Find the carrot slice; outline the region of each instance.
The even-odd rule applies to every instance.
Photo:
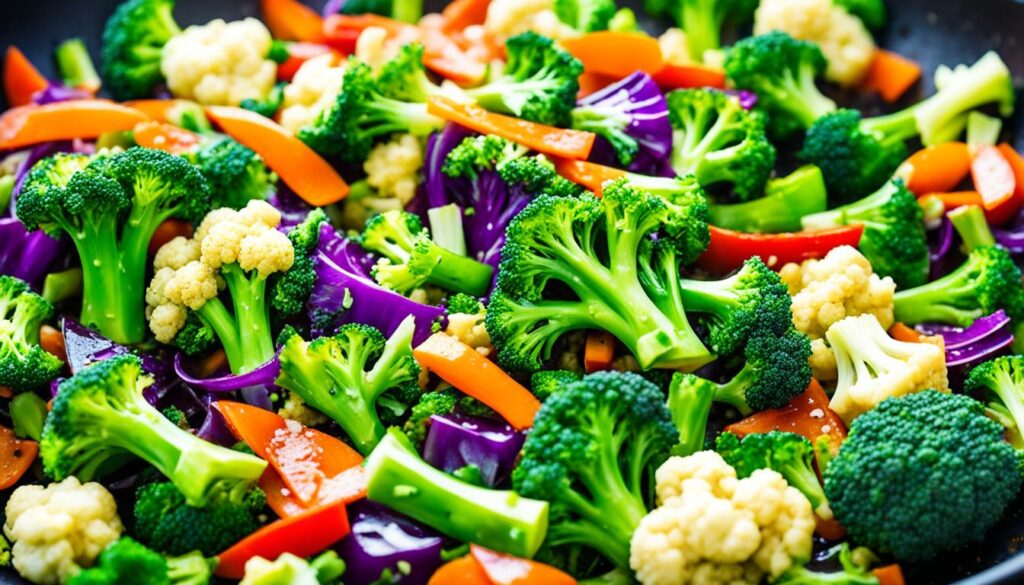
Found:
[[[777,409],[769,409],[754,414],[728,426],[724,429],[741,437],[750,434],[766,433],[775,430],[790,432],[802,435],[813,443],[819,436],[827,436],[831,438],[833,447],[837,449],[846,436],[846,427],[842,420],[828,408],[829,400],[819,382],[812,378],[808,388],[801,394],[795,397],[784,407]]]
[[[479,83],[483,80],[487,72],[487,65],[483,62],[474,58],[457,44],[442,30],[420,27],[419,39],[424,48],[423,59],[424,66],[436,73],[446,78],[461,84],[468,85]]]
[[[971,169],[972,158],[969,147],[964,142],[949,142],[926,147],[916,152],[900,165],[895,175],[904,180],[908,189],[919,196],[936,192],[946,192],[952,190],[966,178]]]
[[[7,111],[0,118],[0,150],[16,149],[42,142],[80,138],[93,138],[108,132],[131,130],[135,125],[149,118],[141,111],[105,100],[86,99],[52,103],[40,106],[30,105],[18,107]]]
[[[319,207],[335,203],[348,195],[349,186],[334,168],[304,143],[278,124],[254,112],[235,107],[207,106],[207,115],[234,139],[259,154],[270,169],[277,173],[286,184],[308,204]]]
[[[613,76],[617,78],[625,77],[639,70],[655,75],[663,69],[664,63],[660,46],[656,39],[644,33],[600,31],[585,34],[578,37],[564,39],[560,42],[566,50],[582,62],[586,72]]]
[[[989,145],[976,146],[971,165],[971,172],[975,188],[982,199],[984,208],[990,211],[1012,198],[1016,190],[1016,178],[1012,167],[1001,151],[996,147]]]
[[[454,0],[446,5],[441,13],[443,20],[443,28],[447,31],[462,32],[467,26],[480,25],[484,23],[491,0]]]
[[[31,103],[34,94],[47,88],[48,83],[46,79],[18,48],[12,45],[7,48],[4,65],[3,80],[5,95],[10,106],[21,106]]]
[[[466,555],[447,563],[439,568],[430,578],[427,585],[494,585],[473,555]]]
[[[142,99],[138,100],[129,100],[121,103],[123,105],[141,111],[147,116],[152,119],[161,122],[170,122],[168,114],[173,108],[177,107],[186,100],[170,99]]]
[[[893,102],[897,100],[921,78],[921,67],[915,62],[893,52],[878,48],[874,52],[868,70],[860,84],[863,89],[875,91],[887,102]]]
[[[596,92],[613,83],[618,80],[616,77],[589,72],[585,72],[578,77],[579,85],[579,89],[577,97],[581,98]]]
[[[610,369],[614,355],[615,345],[615,337],[609,333],[602,331],[593,331],[588,333],[585,344],[584,361],[584,368],[587,373],[597,371]]]
[[[347,504],[366,498],[367,482],[367,474],[362,466],[358,465],[346,470],[335,476],[326,478],[321,485],[315,501],[315,505],[311,506],[303,502],[291,491],[278,473],[272,468],[268,468],[260,478],[259,486],[265,492],[268,506],[280,517],[294,516],[316,506],[341,501]]]
[[[261,0],[261,10],[263,17],[274,38],[291,41],[318,42],[323,38],[323,19],[320,14],[297,0]]]
[[[900,322],[895,322],[888,332],[892,338],[898,341],[913,343],[917,343],[921,341],[921,334],[912,328]]]
[[[518,431],[532,426],[533,419],[541,404],[532,393],[513,379],[496,365],[471,347],[444,333],[436,333],[413,350],[414,356],[419,363],[459,390],[479,400],[493,409]]]
[[[16,484],[33,463],[38,453],[38,444],[34,441],[18,438],[12,429],[0,426],[0,490],[6,489]]]
[[[905,580],[900,567],[898,564],[892,564],[872,570],[872,573],[878,581],[878,585],[905,585]]]
[[[549,565],[493,551],[470,543],[470,554],[478,562],[492,585],[528,585],[533,584],[556,585],[574,585],[578,582],[572,577],[564,572]]]
[[[545,154],[572,159],[586,159],[589,155],[596,137],[593,133],[557,128],[489,112],[474,103],[460,103],[443,96],[432,96],[428,102],[428,111],[432,114],[484,134],[494,134],[518,143]]]
[[[654,80],[664,90],[709,87],[721,89],[725,88],[726,76],[723,69],[696,64],[680,65],[667,64],[653,76]]]
[[[181,236],[186,238],[190,238],[193,232],[192,225],[188,222],[183,220],[171,218],[166,220],[159,225],[149,243],[148,251],[150,255],[154,255],[162,246],[176,237]]]
[[[41,348],[45,351],[59,358],[67,365],[68,362],[64,337],[61,331],[49,325],[44,324],[40,326],[39,337],[39,343]]]
[[[623,170],[586,161],[557,158],[554,162],[559,175],[590,190],[599,198],[602,193],[602,186],[606,181],[616,179],[627,174]]]
[[[202,141],[197,134],[173,125],[150,120],[137,124],[133,130],[134,141],[140,146],[148,148],[163,150],[172,154],[180,155],[191,150]]]
[[[0,398],[9,399],[13,398],[14,394],[13,390],[11,388],[4,386],[0,386]]]

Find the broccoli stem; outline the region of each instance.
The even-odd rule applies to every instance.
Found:
[[[860,126],[863,131],[873,134],[885,145],[901,144],[918,135],[919,131],[915,114],[920,103],[900,111],[886,115],[863,119]]]
[[[893,182],[888,182],[874,193],[868,196],[849,204],[829,210],[804,216],[801,221],[804,230],[824,230],[849,225],[874,209],[884,205],[893,195],[895,186]]]
[[[61,43],[54,52],[57,65],[64,83],[70,87],[81,88],[100,88],[101,80],[95,68],[85,43],[79,38],[72,38]]]
[[[828,500],[815,472],[812,468],[804,464],[802,459],[788,464],[777,470],[783,475],[789,485],[797,489],[809,500],[816,515],[823,520],[831,520],[833,516]]]
[[[899,291],[894,296],[895,317],[898,321],[911,324],[933,321],[947,323],[966,328],[984,313],[973,301],[967,303],[971,308],[960,308],[956,306],[965,300],[972,301],[976,295],[976,287],[972,281],[971,272],[968,268],[970,257],[966,264],[948,275],[920,286]]]
[[[703,63],[705,51],[721,49],[721,17],[718,15],[714,0],[682,0],[678,21],[684,29],[690,58],[697,62]]]
[[[705,446],[707,423],[715,396],[714,388],[702,379],[692,380],[684,383],[686,378],[678,374],[673,377],[668,393],[667,405],[672,415],[672,419],[679,432],[679,443],[672,450],[673,455],[686,456],[702,450]]]
[[[390,429],[365,462],[367,477],[367,497],[428,525],[457,540],[474,543],[494,550],[528,558],[534,555],[544,540],[547,531],[548,503],[522,497],[514,492],[484,488],[469,484],[431,466],[421,459],[401,430]]]
[[[729,381],[716,387],[714,394],[714,401],[731,405],[739,411],[741,415],[746,416],[753,412],[746,399],[746,392],[757,380],[759,375],[756,369],[748,363]]]
[[[976,205],[967,205],[950,211],[947,215],[963,241],[965,251],[969,253],[980,247],[991,246],[996,244],[994,236],[981,208]]]
[[[995,52],[990,51],[967,69],[955,71],[948,82],[935,94],[913,107],[915,120],[924,144],[929,145],[952,139],[964,129],[968,112],[988,103],[998,102],[1000,115],[1009,117],[1013,112],[1014,95],[1012,77],[1006,65]]]
[[[144,268],[140,268],[133,263],[125,264],[130,258],[123,254],[118,242],[116,218],[103,218],[88,232],[65,228],[72,238],[81,260],[83,289],[81,319],[84,324],[94,326],[105,336],[118,343],[130,345],[141,342],[145,337],[144,304]]]
[[[352,372],[343,372],[335,360],[324,360],[323,365],[331,379],[332,387],[343,393],[345,400],[344,404],[333,395],[334,400],[326,401],[322,409],[319,401],[314,406],[339,424],[350,438],[360,453],[367,454],[377,445],[386,432],[376,412],[375,404],[377,396],[366,396],[356,388],[349,387],[348,380],[362,378],[362,372],[356,372],[354,378]],[[316,388],[323,385],[322,381],[307,380],[308,388]]]
[[[266,279],[257,273],[248,278],[243,270],[236,263],[222,267],[221,273],[225,279],[232,299],[240,354],[236,360],[238,368],[230,361],[233,373],[240,374],[251,371],[270,360],[275,353],[269,320],[269,308],[266,302]]]
[[[491,266],[462,255],[457,254],[432,243],[431,248],[431,254],[436,260],[436,264],[426,281],[447,290],[469,294],[475,296],[484,296],[489,290],[494,270]]]
[[[711,224],[723,228],[746,232],[769,233],[801,231],[801,219],[805,216],[825,211],[827,202],[827,191],[823,176],[819,168],[813,165],[807,165],[782,178],[772,179],[766,184],[764,197],[743,203],[713,205],[709,206]]]
[[[804,128],[808,128],[821,117],[835,111],[836,105],[834,101],[818,91],[815,81],[816,77],[816,72],[813,66],[805,64],[799,69],[799,77],[795,77],[791,74],[786,74],[780,77],[780,85],[785,88],[788,95],[801,98],[786,101],[785,106],[790,114],[799,120]]]

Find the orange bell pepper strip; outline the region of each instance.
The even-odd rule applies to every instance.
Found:
[[[852,225],[824,231],[765,234],[746,233],[710,226],[710,244],[698,261],[699,265],[710,272],[724,273],[737,269],[748,259],[755,256],[759,257],[770,267],[777,269],[790,262],[801,262],[808,259],[821,258],[834,248],[844,245],[856,246],[864,229],[862,225]]]
[[[659,73],[665,65],[659,43],[656,39],[644,33],[626,32],[600,31],[583,34],[577,37],[564,39],[560,42],[567,51],[581,61],[586,72],[606,75],[621,79],[639,70],[652,75]]]
[[[298,499],[295,493],[289,489],[279,474],[273,468],[268,468],[259,480],[259,486],[265,493],[268,506],[281,518],[297,515],[313,507],[339,501],[348,504],[365,498],[367,489],[367,475],[363,466],[357,465],[324,480],[317,495],[314,505],[308,505]]]
[[[926,147],[916,152],[900,165],[896,172],[896,177],[903,179],[908,189],[919,197],[931,193],[952,191],[967,177],[971,169],[972,158],[968,145],[962,142],[948,142]]]
[[[1007,143],[1000,143],[997,147],[1006,159],[1013,171],[1016,181],[1015,198],[1024,202],[1024,158],[1016,150],[1013,146]]]
[[[48,81],[17,47],[12,45],[7,48],[4,65],[3,78],[3,86],[9,106],[14,107],[30,104],[35,93],[46,89]]]
[[[975,189],[982,198],[984,210],[991,211],[1013,198],[1017,188],[1014,170],[1007,159],[999,148],[989,145],[981,145],[974,148],[971,166],[971,172]]]
[[[0,426],[0,491],[9,488],[18,482],[33,463],[38,454],[38,444],[34,441],[18,438],[12,429]]]
[[[489,580],[494,585],[528,585],[533,584],[556,585],[576,585],[577,581],[572,577],[564,572],[549,565],[493,551],[470,543],[470,554],[478,563]]]
[[[452,32],[461,32],[468,26],[484,24],[491,0],[454,0],[446,5],[441,13],[444,30]]]
[[[451,39],[445,31],[431,28],[420,28],[419,38],[424,48],[423,61],[425,67],[438,74],[457,83],[468,85],[477,84],[483,80],[487,72],[487,64],[474,58]]]
[[[626,175],[626,171],[612,167],[586,161],[557,158],[554,162],[558,174],[564,178],[580,185],[593,192],[597,197],[601,197],[603,184],[607,181],[616,179]]]
[[[489,578],[475,558],[471,555],[467,555],[449,562],[439,568],[430,578],[427,585],[494,585]]]
[[[891,337],[896,340],[911,343],[917,343],[921,341],[921,334],[912,328],[900,322],[895,322],[888,332]]]
[[[137,124],[133,130],[133,137],[136,144],[143,147],[161,150],[178,155],[191,151],[202,141],[197,134],[170,124],[150,120]]]
[[[412,350],[420,365],[433,372],[460,391],[479,400],[497,412],[517,431],[531,427],[535,416],[541,404],[532,393],[513,379],[496,365],[471,347],[444,333],[436,333]]]
[[[492,113],[475,104],[467,103],[460,103],[443,96],[431,96],[428,102],[428,112],[434,115],[484,134],[494,134],[523,145],[544,154],[571,159],[586,159],[589,155],[596,137],[593,133],[552,127],[504,115]]]
[[[172,218],[164,221],[158,227],[150,241],[148,248],[148,253],[153,256],[162,246],[176,237],[181,236],[186,238],[190,238],[194,232],[192,226],[188,221]],[[201,377],[214,373],[212,371]]]
[[[878,581],[878,585],[905,585],[905,580],[900,567],[898,564],[891,564],[873,570],[872,574]]]
[[[726,77],[724,69],[697,64],[678,65],[666,64],[662,69],[652,76],[655,81],[663,90],[709,87],[720,89],[724,89],[726,84]]]
[[[577,94],[577,98],[581,98],[594,93],[617,81],[616,77],[596,73],[584,72],[578,77],[579,85],[579,90]]]
[[[860,83],[862,89],[874,91],[880,95],[886,102],[895,102],[921,78],[921,67],[915,62],[893,52],[878,48],[874,52],[866,74]]]
[[[171,99],[140,99],[122,102],[123,105],[140,111],[153,120],[166,123],[170,122],[169,113],[173,108],[177,107],[185,100]]]
[[[773,430],[796,433],[806,438],[813,443],[821,436],[828,436],[831,440],[832,449],[837,449],[847,434],[846,426],[836,413],[828,408],[829,400],[823,389],[816,379],[812,379],[806,390],[781,408],[764,410],[725,427],[726,431],[731,432],[741,437],[751,434],[767,433]]]
[[[261,528],[217,556],[218,562],[215,573],[219,577],[238,580],[244,576],[246,563],[253,557],[258,556],[269,559],[275,559],[286,552],[301,557],[307,557],[317,554],[345,537],[350,531],[344,502],[340,501],[308,510],[300,514],[280,519]]]
[[[946,213],[961,206],[974,205],[984,208],[982,196],[976,191],[958,191],[945,193],[931,193],[920,198],[919,201],[923,206],[927,204],[928,198],[934,198],[943,203]],[[991,210],[985,210],[985,215],[988,222],[993,225],[998,226],[1003,224],[1011,218],[1017,209],[1016,198],[1004,202],[996,208]]]
[[[259,114],[238,107],[207,106],[206,113],[227,134],[262,157],[265,163],[305,202],[316,207],[332,204],[346,197],[350,187],[331,165],[300,140],[278,124]]]
[[[131,130],[135,125],[149,118],[141,111],[105,100],[86,99],[52,103],[40,106],[30,105],[18,107],[7,111],[0,118],[0,150],[16,149],[43,142],[81,138],[94,138],[104,133]]]
[[[65,341],[64,337],[61,331],[47,324],[40,325],[39,336],[39,344],[42,349],[48,353],[57,357],[66,364],[68,363]]]
[[[261,0],[261,13],[274,38],[291,41],[314,42],[320,41],[323,36],[323,19],[319,13],[297,0]]]
[[[603,331],[592,331],[587,334],[584,355],[584,368],[587,373],[610,369],[613,360],[616,340],[614,336],[607,332]]]

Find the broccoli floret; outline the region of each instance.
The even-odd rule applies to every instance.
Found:
[[[741,203],[709,205],[710,223],[718,227],[742,232],[763,233],[793,232],[802,230],[801,220],[804,216],[824,211],[827,204],[827,192],[822,173],[815,165],[805,165],[785,177],[770,179],[766,184],[764,197]]]
[[[1011,115],[1015,98],[1011,75],[1004,62],[993,52],[989,52],[973,65],[956,71],[943,89],[924,101],[896,113],[865,119],[855,110],[841,109],[818,119],[810,128],[799,157],[822,168],[829,194],[841,202],[852,201],[878,189],[889,179],[906,156],[906,141],[919,135],[926,146],[954,139],[964,128],[967,113],[985,104],[997,102],[1003,115]]]
[[[520,495],[551,501],[551,519],[546,546],[580,545],[592,548],[620,568],[629,569],[629,539],[652,502],[645,486],[676,440],[677,434],[662,392],[653,384],[633,373],[597,372],[567,386],[550,396],[536,415],[533,428],[524,445],[520,464],[513,473],[514,486]]]
[[[202,322],[194,312],[188,312],[185,323],[174,339],[175,346],[179,348],[184,355],[193,356],[205,355],[215,344],[217,339],[212,329]]]
[[[434,415],[448,414],[454,411],[458,403],[458,398],[454,392],[449,391],[425,392],[417,403],[411,408],[409,417],[402,427],[408,438],[417,448],[421,448],[425,441],[430,425],[430,417]]]
[[[663,367],[696,369],[712,358],[687,320],[678,289],[679,257],[700,255],[691,242],[707,237],[706,206],[698,188],[666,195],[674,200],[631,188],[622,180],[606,185],[601,201],[593,197],[536,197],[509,225],[497,282],[497,290],[489,303],[485,326],[498,351],[498,360],[507,367],[532,371],[541,368],[541,359],[549,359],[555,342],[567,332],[580,329],[607,330],[631,350],[642,368]],[[691,205],[705,210],[699,213]]]
[[[473,315],[483,313],[485,309],[483,304],[475,297],[462,293],[458,293],[449,297],[446,302],[446,312],[449,314],[468,314]]]
[[[764,117],[758,113],[745,110],[737,97],[716,90],[704,89],[689,89],[670,92],[666,97],[674,135],[671,165],[679,176],[694,175],[703,187],[727,185],[731,187],[733,196],[740,201],[760,197],[773,168],[777,152],[765,135]]]
[[[702,188],[692,176],[671,178],[649,176],[627,173],[625,186],[659,197],[670,211],[669,217],[662,222],[661,230],[679,245],[671,245],[675,257],[684,264],[693,264],[710,243],[710,234],[708,229],[709,207]],[[667,268],[666,277],[673,270]],[[662,259],[670,257],[663,254]]]
[[[980,540],[1018,493],[1021,483],[1017,452],[1003,439],[1004,427],[984,416],[984,405],[968,397],[929,390],[887,400],[855,420],[846,439],[824,473],[825,491],[837,520],[845,527],[851,539],[879,553],[890,553],[900,560],[928,560],[937,554]]]
[[[175,216],[197,224],[209,206],[209,189],[203,175],[184,159],[159,150],[132,148],[112,156],[89,159],[81,155],[59,154],[45,159],[34,166],[17,201],[17,217],[30,229],[42,228],[52,234],[67,232],[76,248],[82,268],[83,287],[81,320],[84,324],[95,325],[103,335],[119,343],[130,344],[142,342],[146,329],[144,302],[145,280],[150,239],[162,222]]]
[[[836,107],[835,102],[822,94],[815,84],[815,79],[824,72],[827,62],[819,47],[811,42],[795,39],[784,32],[775,31],[742,40],[729,49],[724,65],[728,78],[736,88],[752,91],[759,96],[756,107],[768,114],[768,129],[774,136],[785,137],[808,128],[819,118],[834,111]]]
[[[923,212],[914,194],[909,191],[900,180],[891,180],[874,193],[855,202],[833,209],[805,216],[802,221],[804,230],[824,230],[849,225],[863,225],[864,229],[858,247],[871,264],[874,271],[881,276],[891,276],[899,287],[913,287],[925,283],[928,277],[930,260]]]
[[[94,91],[98,91],[101,85],[101,80],[96,70],[85,42],[80,38],[71,38],[58,45],[54,52],[55,60],[62,79],[65,85],[72,88],[79,88]]]
[[[567,370],[542,370],[532,373],[530,380],[530,387],[531,391],[538,399],[542,401],[546,400],[556,392],[570,384],[580,380],[580,375],[575,372]]]
[[[122,585],[128,583],[135,585],[206,585],[212,577],[213,560],[204,558],[199,552],[192,552],[179,557],[167,558],[128,537],[123,537],[105,548],[100,554],[94,566],[78,573],[69,580],[68,585]]]
[[[383,16],[389,16],[397,20],[414,24],[418,22],[423,12],[423,0],[345,0],[338,11],[342,14],[358,15],[363,14],[377,14]]]
[[[879,579],[864,567],[856,564],[848,543],[844,543],[828,550],[828,559],[838,557],[840,567],[838,571],[822,572],[814,571],[803,565],[798,564],[788,569],[774,581],[772,585],[879,585]],[[816,560],[825,560],[820,557],[816,556]]]
[[[271,295],[272,307],[284,316],[300,315],[306,308],[306,303],[312,292],[316,279],[316,274],[314,258],[319,244],[321,226],[328,222],[325,212],[319,208],[310,212],[302,223],[289,230],[288,237],[294,249],[294,261],[291,267],[275,281]]]
[[[814,450],[809,440],[795,433],[775,431],[762,434],[749,434],[741,440],[734,434],[729,432],[719,435],[716,442],[716,449],[726,462],[737,471],[737,476],[741,478],[749,477],[754,471],[764,468],[771,469],[781,474],[789,485],[799,490],[807,498],[818,517],[825,520],[832,519],[832,513],[823,489],[813,465],[814,457]]]
[[[10,276],[0,275],[0,385],[17,390],[30,390],[40,387],[59,375],[64,363],[57,357],[45,351],[39,344],[39,326],[53,314],[53,306],[41,296],[33,292],[25,282]]]
[[[1022,277],[1020,269],[1015,265],[1009,253],[999,245],[976,248],[959,268],[944,276],[921,286],[898,291],[894,297],[895,319],[910,325],[926,322],[938,322],[967,327],[978,318],[1003,308],[1016,325],[1024,316],[1024,290],[1021,286]]]
[[[267,465],[263,460],[209,443],[179,428],[145,400],[143,392],[154,380],[142,374],[141,359],[125,354],[99,362],[61,383],[50,414],[46,420],[40,444],[40,456],[47,474],[58,481],[74,475],[84,482],[104,475],[136,456],[151,464],[178,487],[190,505],[201,506],[218,497],[243,493],[258,479]]]
[[[728,26],[741,26],[751,21],[759,2],[755,0],[645,0],[644,5],[647,12],[653,16],[667,16],[673,19],[685,32],[689,55],[691,59],[697,62],[704,62],[706,51],[720,49],[723,27]]]
[[[555,13],[561,21],[578,31],[583,33],[606,30],[611,20],[616,14],[617,8],[614,0],[555,0],[554,7]]]
[[[744,349],[745,363],[736,375],[724,384],[717,385],[715,392],[715,401],[732,405],[744,415],[771,408],[780,408],[805,390],[810,381],[811,371],[808,361],[811,355],[810,341],[806,336],[793,328],[780,336],[764,335],[752,337],[748,340]]]
[[[388,98],[410,102],[426,102],[431,95],[441,93],[441,88],[430,80],[423,65],[424,47],[418,43],[404,44],[392,59],[381,66],[376,78],[376,85],[379,92]]]
[[[364,324],[345,324],[333,337],[320,337],[308,343],[296,334],[286,341],[280,354],[281,372],[276,384],[299,395],[306,403],[338,422],[360,452],[368,453],[384,435],[385,429],[378,416],[376,402],[385,390],[416,382],[420,370],[412,356],[411,342],[415,326],[414,317],[408,316],[387,340],[379,330]]]
[[[678,442],[672,449],[672,455],[685,457],[704,449],[707,439],[707,425],[716,391],[716,384],[695,375],[676,372],[672,376],[668,391],[667,405],[678,434]]]
[[[488,489],[464,482],[426,463],[418,454],[400,430],[393,428],[388,430],[385,436],[364,462],[367,479],[367,497],[427,525],[456,540],[473,543],[498,551],[529,558],[533,556],[544,540],[548,522],[549,503],[524,497],[509,491]]]
[[[455,254],[437,245],[430,237],[429,231],[423,226],[419,217],[411,213],[397,210],[392,210],[370,217],[358,241],[363,247],[384,257],[373,269],[373,276],[380,284],[404,295],[428,282],[451,291],[481,296],[489,290],[493,274],[492,267],[468,257]]]
[[[887,12],[884,0],[834,0],[834,4],[841,7],[851,14],[858,17],[870,29],[875,30],[879,29],[885,25],[887,21]]]
[[[527,148],[498,136],[489,134],[487,135],[471,136],[464,139],[450,151],[445,158],[442,170],[445,175],[452,178],[465,178],[470,179],[477,178],[482,171],[489,170],[497,170],[503,167],[508,163],[524,156],[529,152]]]
[[[484,85],[467,91],[468,95],[476,100],[479,105],[489,110],[549,125],[562,126],[567,124],[579,90],[578,76],[583,72],[582,63],[570,54],[556,46],[551,39],[529,31],[510,38],[506,41],[507,63],[498,77],[493,77]]]
[[[258,154],[229,137],[210,140],[188,157],[208,182],[215,208],[226,207],[241,209],[252,199],[266,200],[274,186],[275,176],[266,166]]]
[[[174,0],[128,0],[117,7],[106,23],[102,38],[101,68],[105,87],[118,101],[148,97],[155,85],[163,80],[160,66],[163,46],[172,38],[182,33],[173,16]]]
[[[995,407],[1006,413],[1012,423],[1007,427],[1018,432],[1024,428],[1024,357],[1018,355],[1001,357],[982,363],[971,370],[964,384],[964,392],[977,393],[991,400],[989,407]]]
[[[247,98],[241,101],[239,105],[241,108],[249,110],[268,118],[273,118],[278,111],[282,106],[284,99],[284,89],[287,83],[281,82],[274,85],[267,96],[262,99]],[[273,53],[276,42],[272,47],[272,53],[267,57],[274,61],[274,55]],[[286,48],[284,51],[283,57],[287,59],[289,55]]]
[[[171,483],[162,482],[144,485],[137,490],[134,507],[135,533],[145,544],[164,554],[181,555],[197,550],[208,556],[216,555],[261,527],[257,515],[263,511],[266,503],[265,494],[259,488],[253,488],[240,497],[223,497],[212,500],[203,507],[195,507],[188,504],[184,495]]]

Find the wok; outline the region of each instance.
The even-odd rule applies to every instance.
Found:
[[[998,51],[1011,68],[1019,87],[1024,73],[1024,36],[1018,32],[1024,25],[1024,0],[894,0],[889,3],[890,23],[881,34],[880,44],[919,62],[928,73],[940,64],[971,63],[989,48]],[[16,44],[47,76],[53,76],[52,48],[59,42],[70,37],[82,37],[96,56],[103,23],[120,0],[1,0],[0,5],[0,45]],[[1016,555],[1024,539],[1024,497],[1021,497],[984,541],[926,563],[904,566],[908,584],[942,584],[958,582],[964,585],[1024,583],[1024,554]],[[249,16],[259,16],[258,0],[178,0],[175,15],[182,25],[202,23],[218,16],[230,20]],[[1007,134],[1020,147],[1024,147],[1024,107],[1018,107],[1018,111],[1006,126]],[[844,101],[875,112],[880,104],[861,97],[853,97]],[[0,585],[23,583],[11,570],[0,571]],[[925,79],[914,95],[903,98],[909,103],[932,88],[931,79]],[[639,7],[643,0],[619,0],[619,4]],[[428,8],[438,9],[445,1],[427,0]],[[652,31],[658,31],[659,23],[644,22]],[[322,0],[306,0],[319,9]]]

